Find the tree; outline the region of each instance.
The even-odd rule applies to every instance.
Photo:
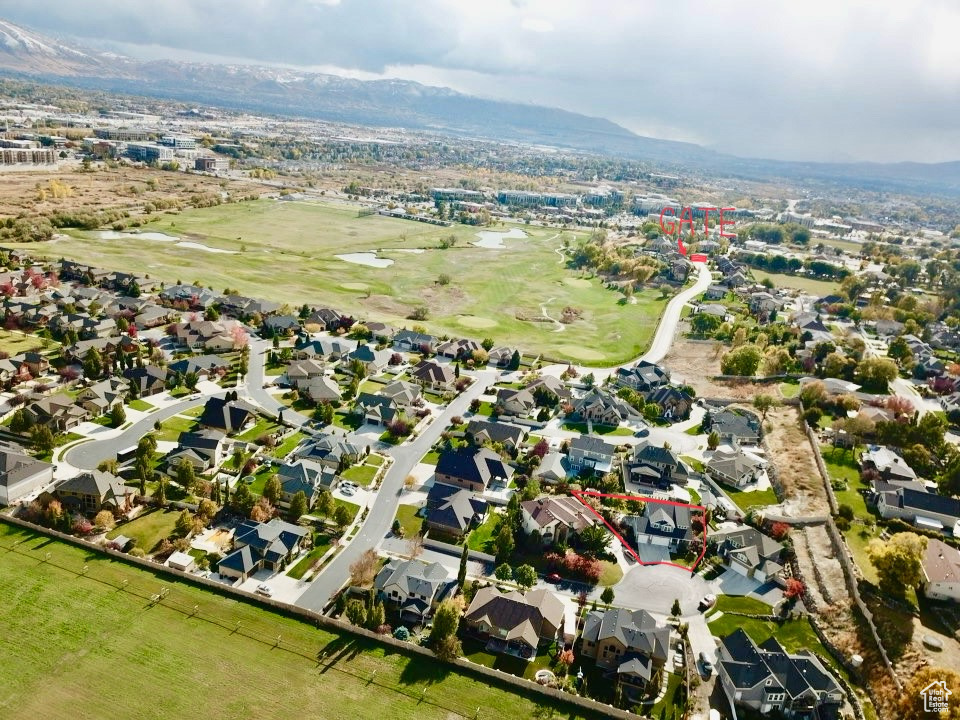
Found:
[[[905,338],[901,335],[894,339],[889,345],[887,355],[895,361],[899,366],[903,367],[905,363],[913,360],[913,353]]]
[[[30,430],[34,425],[34,421],[31,415],[21,408],[15,411],[11,418],[9,426],[11,431],[18,434],[23,434]]]
[[[531,588],[537,581],[537,574],[535,569],[529,564],[523,564],[513,570],[513,577],[516,583],[524,590]]]
[[[801,388],[799,395],[801,401],[806,408],[820,406],[825,403],[828,396],[825,385],[822,381],[817,380],[806,384]]]
[[[753,406],[757,411],[761,413],[761,418],[762,422],[765,422],[768,412],[779,405],[779,401],[773,396],[766,394],[758,394],[753,401]]]
[[[437,653],[442,642],[449,638],[455,638],[460,618],[460,608],[451,600],[444,600],[438,607],[434,615],[433,624],[429,637],[429,644]],[[451,659],[447,657],[442,659]]]
[[[339,532],[343,532],[345,528],[349,525],[352,519],[350,513],[344,505],[337,505],[333,512],[332,519]]]
[[[899,717],[906,718],[927,718],[941,720],[960,720],[960,703],[956,703],[956,697],[960,697],[960,674],[956,670],[926,665],[917,670],[907,683],[902,693],[899,693]],[[932,684],[940,682],[945,683],[952,699],[948,699],[946,709],[936,713],[927,712],[925,696],[923,690]]]
[[[872,357],[863,359],[857,366],[855,376],[866,391],[882,394],[887,392],[889,383],[899,376],[899,371],[895,362],[888,358]]]
[[[502,563],[495,568],[494,574],[497,579],[505,582],[511,580],[513,577],[513,570],[508,563]]]
[[[332,495],[328,490],[324,489],[319,494],[315,503],[314,510],[318,515],[325,518],[329,517],[333,514],[335,505]]]
[[[927,538],[913,533],[895,533],[890,539],[884,541],[877,539],[872,540],[867,547],[867,555],[877,571],[880,589],[895,598],[904,599],[906,587],[916,588],[923,579],[922,556],[927,544]]]
[[[126,422],[126,413],[122,404],[118,403],[110,410],[110,423],[112,428],[118,428]]]
[[[682,610],[679,599],[675,599],[671,607],[671,616],[678,617],[682,614]]]
[[[256,502],[256,501],[248,485],[244,482],[238,482],[235,490],[233,494],[231,505],[236,513],[244,517],[248,517]]]
[[[216,503],[212,499],[203,498],[198,504],[196,515],[197,519],[205,526],[216,515],[217,509]]]
[[[356,586],[364,587],[372,584],[379,566],[379,559],[376,553],[372,548],[367,548],[349,567],[351,583]]]
[[[751,377],[756,373],[763,355],[758,347],[752,344],[747,344],[736,348],[725,355],[721,360],[721,370],[724,374]]]
[[[512,529],[509,523],[505,522],[501,522],[500,527],[494,542],[496,552],[497,562],[502,563],[507,561],[513,552],[515,547],[515,542]]]
[[[193,519],[188,510],[184,509],[178,517],[175,523],[175,532],[178,537],[186,537],[193,530]]]
[[[289,511],[289,516],[295,521],[308,512],[308,502],[304,491],[300,490],[291,499]]]
[[[467,569],[469,554],[469,548],[465,540],[461,556],[457,581],[458,586],[462,591],[466,580]]]
[[[176,467],[175,474],[175,480],[187,493],[191,493],[196,482],[196,477],[193,465],[185,458],[181,458]]]
[[[511,371],[515,371],[519,369],[521,362],[521,356],[518,350],[514,350],[509,363],[507,369]]]
[[[600,598],[603,603],[607,605],[611,605],[614,599],[615,595],[613,588],[607,585],[602,592]]]
[[[111,511],[107,510],[102,510],[96,514],[94,521],[94,525],[104,531],[109,531],[115,526],[115,519]]]
[[[366,624],[367,612],[363,602],[356,599],[348,600],[345,610],[345,615],[351,624],[362,627]]]
[[[31,431],[31,440],[32,446],[36,452],[43,455],[51,453],[55,445],[55,440],[51,430],[47,427],[42,425],[33,427]]]
[[[261,523],[266,522],[273,518],[276,513],[274,506],[266,497],[260,497],[253,506],[249,514],[250,519]]]
[[[365,625],[366,628],[372,630],[376,630],[385,623],[385,612],[383,603],[381,601],[377,601],[368,609]]]
[[[187,372],[184,376],[184,384],[190,392],[195,392],[199,379],[197,373],[190,371],[192,372]]]
[[[90,348],[84,356],[82,363],[84,374],[88,379],[95,379],[100,377],[103,371],[103,363],[99,352],[94,348]]]
[[[606,551],[610,538],[605,526],[599,523],[588,527],[581,531],[579,537],[584,550],[594,555],[600,554]]]
[[[720,440],[720,436],[715,430],[709,433],[707,440],[707,445],[709,450],[715,450],[719,446]]]
[[[722,321],[717,317],[713,315],[700,312],[693,315],[690,319],[690,323],[693,334],[703,337],[711,335],[719,329]]]
[[[277,475],[272,475],[266,482],[262,493],[263,497],[269,500],[272,504],[276,505],[279,501],[282,493],[282,486],[280,480]]]
[[[167,481],[162,476],[153,495],[153,497],[158,506],[163,507],[167,504]]]
[[[796,578],[789,578],[786,582],[786,586],[784,592],[784,596],[789,600],[793,600],[802,597],[806,589],[803,582]]]

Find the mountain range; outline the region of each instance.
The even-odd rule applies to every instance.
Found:
[[[261,66],[171,61],[140,61],[111,53],[91,50],[0,20],[0,76],[63,84],[120,93],[127,93],[273,114],[303,116],[358,125],[400,127],[471,137],[553,146],[718,173],[756,179],[784,177],[796,180],[840,181],[876,189],[935,190],[960,193],[960,163],[831,163],[791,162],[735,157],[687,143],[640,136],[608,120],[549,107],[486,99],[403,80],[358,80],[332,75]]]

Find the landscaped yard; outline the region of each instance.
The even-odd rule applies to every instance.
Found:
[[[193,431],[198,426],[194,419],[177,416],[174,416],[162,422],[160,430],[156,435],[158,441],[167,441],[176,442],[181,433]]]
[[[334,414],[333,424],[344,429],[355,430],[363,424],[363,417],[360,415],[353,414],[346,411],[336,411]]]
[[[138,398],[129,401],[128,404],[130,408],[140,411],[144,412],[148,412],[154,409],[154,406],[148,402],[144,400]],[[202,413],[202,407],[201,410]]]
[[[724,615],[708,624],[711,633],[717,637],[722,638],[741,628],[758,644],[774,635],[788,652],[795,652],[802,649],[813,650],[829,658],[829,654],[816,635],[807,620],[803,618],[785,621],[779,625],[773,622],[733,615]]]
[[[404,537],[411,537],[420,533],[423,523],[423,518],[418,516],[419,507],[412,505],[399,505],[397,511],[395,519],[399,520],[404,532]]]
[[[12,356],[18,354],[38,350],[47,350],[51,351],[61,347],[58,342],[48,339],[41,338],[35,335],[12,331],[4,330],[0,330],[0,351],[5,352]]]
[[[614,585],[619,582],[623,577],[623,571],[616,562],[606,561],[601,561],[602,568],[599,585],[606,587]]]
[[[857,459],[859,452],[827,445],[819,446],[830,478],[844,481],[847,486],[845,490],[834,490],[838,504],[844,504],[849,506],[853,509],[855,517],[868,522],[872,522],[875,516],[867,507],[865,497],[858,491],[870,489],[867,485],[861,481]]]
[[[3,715],[6,720],[78,717],[142,720],[193,716],[218,720],[255,717],[259,720],[322,716],[331,720],[441,720],[474,718],[478,706],[483,720],[510,720],[539,716],[581,718],[585,715],[527,693],[513,694],[484,679],[462,675],[428,658],[414,657],[350,635],[336,633],[267,610],[257,604],[228,597],[94,553],[3,525],[0,529],[0,593],[6,600],[0,608],[0,622],[12,651],[0,653],[0,677],[4,677]],[[158,604],[150,601],[164,587],[168,592]],[[275,680],[263,682],[265,667]]]
[[[436,465],[439,459],[440,452],[435,451],[431,450],[422,458],[421,463],[427,464]]]
[[[779,388],[781,395],[785,398],[790,398],[795,397],[799,394],[800,386],[798,382],[783,382],[779,384]]]
[[[114,530],[107,535],[107,539],[112,539],[120,535],[136,539],[136,546],[148,553],[163,539],[168,537],[173,533],[176,521],[179,516],[179,511],[169,510],[153,510],[140,515],[131,522],[118,525]]]
[[[836,293],[839,287],[838,283],[806,277],[775,273],[770,273],[756,269],[750,269],[756,281],[761,282],[765,279],[770,279],[775,287],[794,289],[804,291],[818,297]]]
[[[487,516],[482,524],[471,531],[469,535],[467,544],[470,549],[491,554],[497,553],[493,547],[493,539],[494,533],[499,523],[501,515],[496,513],[490,512]]]
[[[730,489],[724,486],[723,490],[738,507],[745,512],[752,508],[776,504],[778,502],[774,490],[771,488],[746,492],[738,491]]]
[[[341,473],[341,477],[346,480],[354,482],[364,487],[368,486],[374,477],[377,471],[376,467],[369,465],[363,464],[353,466]]]
[[[624,436],[629,436],[633,435],[633,431],[627,428],[609,425],[593,424],[591,433],[599,435]],[[563,429],[576,432],[583,433],[587,433],[587,423],[581,422],[567,422],[563,424]]]
[[[337,506],[342,506],[346,508],[350,514],[351,521],[355,518],[359,509],[359,505],[347,501],[340,498],[334,498],[334,501]]]
[[[763,601],[754,598],[743,596],[737,596],[721,595],[717,597],[717,602],[712,610],[726,612],[737,612],[751,614],[768,614],[772,612],[771,606]]]
[[[283,427],[274,421],[268,418],[259,418],[257,422],[249,429],[239,435],[238,439],[247,442],[252,442],[264,435],[273,433]]]
[[[512,656],[491,653],[485,650],[483,642],[470,638],[463,638],[462,643],[464,656],[473,662],[531,680],[535,678],[536,672],[543,669],[550,669],[551,656],[545,650],[540,650],[533,660],[529,661]]]
[[[282,459],[286,457],[289,453],[293,451],[306,436],[302,432],[296,431],[292,433],[270,453],[273,457]]]
[[[315,533],[314,538],[314,547],[305,555],[300,558],[287,574],[290,577],[298,580],[302,578],[314,563],[322,557],[329,549],[333,541],[333,537],[326,533]]]

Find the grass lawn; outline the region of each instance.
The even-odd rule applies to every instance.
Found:
[[[744,596],[737,596],[719,595],[714,609],[717,611],[728,612],[738,612],[752,614],[768,614],[773,611],[770,605],[760,600]]]
[[[666,693],[661,700],[650,707],[648,717],[654,718],[665,717],[682,717],[679,701],[679,691],[682,684],[682,680],[680,676],[671,672],[668,676],[668,681]]]
[[[363,424],[363,417],[360,415],[356,415],[343,411],[336,411],[334,414],[333,424],[344,429],[355,430]]]
[[[378,470],[375,466],[365,465],[356,465],[345,470],[341,475],[343,479],[351,481],[365,487],[369,485]]]
[[[0,624],[17,649],[0,654],[0,672],[4,680],[3,717],[7,720],[78,717],[142,720],[193,716],[216,720],[255,718],[262,720],[317,716],[320,707],[328,720],[408,719],[439,720],[472,718],[480,706],[484,720],[511,720],[546,714],[567,718],[596,718],[530,695],[510,693],[486,680],[458,674],[428,658],[415,658],[370,641],[329,631],[271,612],[255,603],[223,596],[81,549],[3,525],[0,531],[0,593],[7,599],[0,611]],[[162,588],[169,589],[165,598],[155,605],[149,599]],[[263,683],[264,667],[269,667],[274,680]]]
[[[162,422],[160,431],[156,435],[158,441],[169,441],[176,442],[182,432],[188,432],[192,431],[196,428],[197,424],[194,419],[174,416]]]
[[[606,561],[601,561],[602,567],[599,584],[605,587],[614,585],[619,582],[623,577],[623,571],[616,562]]]
[[[263,435],[272,433],[282,427],[282,426],[270,419],[266,418],[259,418],[257,422],[249,429],[238,436],[239,440],[250,442],[254,441]]]
[[[148,412],[154,409],[153,405],[141,399],[135,399],[128,402],[129,407],[135,410],[144,412]],[[202,413],[202,407],[201,410]]]
[[[871,540],[879,536],[880,528],[869,529],[861,525],[854,525],[843,533],[847,545],[857,565],[861,571],[865,580],[876,586],[879,582],[876,570],[867,555],[866,549]]]
[[[480,405],[476,413],[478,415],[482,415],[489,416],[493,415],[494,408],[494,404],[488,401],[481,401]]]
[[[35,335],[20,332],[4,330],[0,330],[0,350],[7,353],[12,356],[18,354],[38,350],[53,350],[60,347],[60,344],[52,340],[41,338]]]
[[[832,479],[845,481],[847,490],[835,491],[838,503],[849,505],[854,510],[855,516],[865,520],[872,520],[873,516],[867,508],[864,498],[857,490],[869,488],[866,484],[861,481],[859,467],[856,459],[859,455],[859,451],[853,451],[828,445],[821,445],[820,449],[828,474]]]
[[[300,305],[304,300],[402,326],[412,308],[426,303],[431,317],[424,323],[430,333],[457,336],[480,330],[504,344],[522,347],[526,355],[548,354],[577,361],[616,364],[641,354],[648,345],[667,300],[652,288],[636,291],[634,304],[620,304],[621,293],[605,288],[599,278],[567,269],[554,251],[564,242],[585,239],[587,231],[559,231],[548,227],[523,226],[527,238],[506,240],[503,249],[493,250],[474,246],[479,228],[462,225],[439,227],[380,216],[359,217],[355,208],[312,202],[292,203],[263,200],[181,211],[175,217],[164,215],[142,229],[176,235],[228,252],[216,254],[179,246],[174,254],[163,244],[131,237],[124,242],[103,238],[99,232],[72,230],[54,243],[30,243],[29,251],[37,257],[66,258],[107,268],[150,267],[152,277],[170,283],[182,278],[184,266],[192,268],[192,279],[217,288],[230,286],[242,294]],[[566,338],[558,339],[551,324],[521,319],[539,316],[545,300],[548,314],[557,315],[567,305],[582,312]],[[337,259],[337,254],[372,250],[395,262],[388,268],[373,268]],[[444,273],[458,279],[449,287],[436,286],[434,280]],[[442,239],[453,235],[457,245],[445,250],[437,249]],[[420,255],[401,251],[424,248]],[[372,295],[380,299],[372,306],[367,298]],[[512,298],[507,308],[502,298]]]
[[[814,650],[829,659],[830,655],[817,636],[806,619],[788,620],[779,625],[773,622],[731,615],[725,615],[709,623],[708,627],[714,636],[723,638],[741,627],[758,645],[774,635],[788,652],[795,652],[802,649]]]
[[[287,574],[291,578],[299,580],[303,577],[313,564],[318,560],[329,550],[333,539],[331,535],[324,533],[316,533],[314,537],[314,546],[307,554],[300,558]]]
[[[182,411],[180,415],[193,418],[197,418],[203,413],[204,409],[204,405],[198,405],[198,406]]]
[[[403,528],[405,537],[411,537],[420,533],[423,523],[423,518],[416,515],[419,507],[411,505],[399,505],[395,519],[398,519]]]
[[[365,464],[374,466],[375,467],[379,467],[387,460],[383,456],[372,453],[367,456],[365,460]]]
[[[531,662],[513,656],[489,653],[484,649],[485,645],[479,641],[472,638],[464,638],[462,642],[464,656],[473,662],[521,677],[533,680],[537,671],[550,668],[550,662],[551,658],[548,652],[541,650]]]
[[[789,398],[796,397],[799,393],[800,387],[799,383],[794,383],[784,382],[779,384],[779,388],[781,395],[785,398]]]
[[[467,544],[470,549],[491,554],[496,554],[496,550],[493,546],[493,541],[494,533],[499,523],[501,515],[491,512],[487,516],[482,524],[470,532]]]
[[[770,273],[756,269],[751,269],[751,273],[758,282],[769,278],[773,283],[775,287],[800,290],[819,297],[836,293],[839,287],[839,283],[798,276],[776,273]]]
[[[608,425],[594,424],[592,427],[593,434],[601,435],[624,436],[633,436],[633,431],[628,428]],[[563,429],[581,433],[587,433],[587,423],[581,422],[567,422],[563,424]]]
[[[249,486],[252,493],[257,496],[262,495],[266,483],[269,478],[277,473],[271,466],[262,466],[253,476],[254,480]]]
[[[776,494],[772,488],[762,490],[743,492],[729,489],[724,486],[723,490],[738,507],[745,512],[752,507],[758,507],[777,504]]]
[[[121,535],[137,539],[136,546],[149,553],[160,541],[173,533],[176,521],[179,516],[179,511],[169,510],[155,510],[142,514],[130,522],[119,525],[107,535],[109,540]]]
[[[427,464],[436,465],[438,462],[440,454],[439,452],[432,450],[422,458],[421,463]]]
[[[271,456],[278,458],[284,458],[295,449],[298,444],[306,437],[303,433],[296,431],[291,434],[279,445],[271,452]]]
[[[681,460],[692,467],[695,471],[700,473],[704,472],[705,467],[702,461],[691,456],[681,456]]]
[[[685,433],[692,436],[696,436],[702,434],[701,428],[698,426],[694,426],[687,429]]]
[[[346,508],[350,514],[351,521],[355,518],[359,509],[359,505],[347,501],[340,498],[334,498],[335,505],[342,506]]]

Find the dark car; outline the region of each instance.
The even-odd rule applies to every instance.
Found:
[[[559,574],[555,573],[551,573],[545,577],[545,581],[549,583],[557,584],[562,582],[562,578]]]
[[[641,428],[634,433],[634,436],[641,438],[646,437],[650,434],[649,428]]]

